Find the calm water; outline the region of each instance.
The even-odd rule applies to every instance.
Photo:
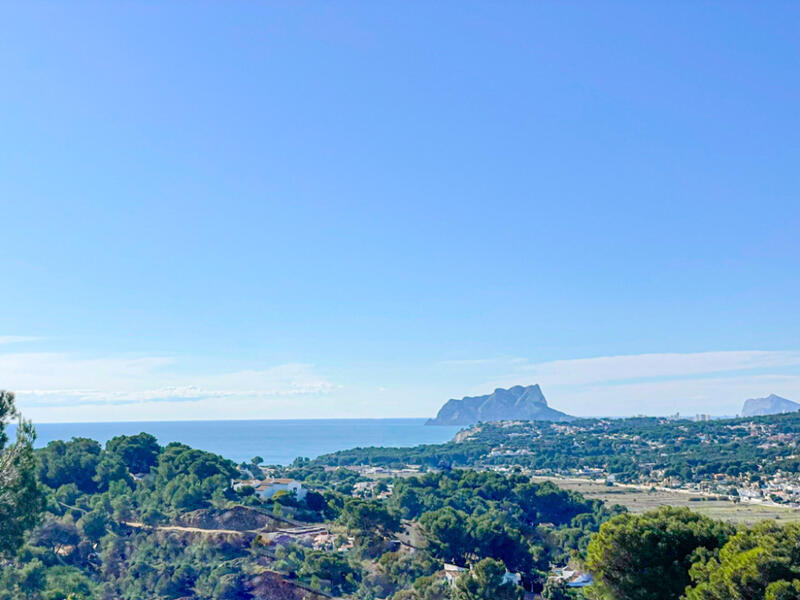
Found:
[[[200,421],[36,424],[38,436],[37,446],[45,446],[49,441],[77,437],[88,437],[103,443],[114,436],[122,434],[129,435],[144,431],[155,435],[162,445],[175,441],[222,455],[237,462],[248,460],[257,455],[263,457],[267,464],[287,464],[299,456],[312,458],[329,452],[362,446],[412,446],[420,444],[441,443],[450,440],[460,428],[444,426],[424,426],[425,419],[322,419],[310,420]]]

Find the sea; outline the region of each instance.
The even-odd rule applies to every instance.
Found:
[[[450,440],[462,428],[453,426],[425,426],[426,419],[409,418],[405,419],[319,419],[297,420],[255,420],[71,423],[35,423],[37,434],[36,447],[42,447],[54,440],[66,440],[76,437],[90,438],[102,443],[118,435],[131,435],[144,432],[154,435],[162,445],[172,442],[180,442],[195,448],[213,452],[238,463],[260,455],[266,464],[288,465],[297,457],[315,458],[320,455],[350,448],[371,446],[408,447],[423,444],[438,444]]]

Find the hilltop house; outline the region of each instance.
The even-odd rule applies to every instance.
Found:
[[[450,563],[445,563],[443,571],[444,577],[447,582],[450,586],[454,586],[461,574],[471,569],[464,568]],[[513,573],[506,571],[503,577],[503,583],[512,583],[517,586],[521,585],[522,579],[520,573]]]
[[[567,587],[572,588],[581,588],[593,584],[593,579],[592,575],[588,573],[567,568],[556,568],[550,577],[566,582]]]
[[[308,491],[296,480],[284,478],[269,478],[262,481],[255,487],[256,495],[263,499],[270,498],[280,491],[285,491],[295,495],[298,500],[304,499]]]
[[[449,585],[453,586],[458,578],[466,569],[450,563],[444,563],[444,576]]]
[[[307,491],[300,482],[292,479],[282,478],[269,478],[262,480],[249,480],[237,481],[233,483],[233,488],[237,490],[242,487],[247,486],[253,487],[257,496],[263,499],[270,498],[280,491],[285,491],[295,495],[298,500],[304,499],[307,493]]]

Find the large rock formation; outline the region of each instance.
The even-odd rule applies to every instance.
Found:
[[[521,420],[564,421],[572,420],[574,417],[549,407],[538,384],[527,386],[515,386],[509,389],[498,388],[491,394],[483,396],[449,400],[440,410],[436,418],[428,420],[427,425],[472,425],[482,421]]]
[[[742,416],[747,417],[794,412],[800,410],[800,404],[771,393],[768,397],[751,399],[746,400],[742,409]]]

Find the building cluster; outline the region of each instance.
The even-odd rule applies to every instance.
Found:
[[[422,471],[421,465],[408,464],[400,468],[392,468],[379,466],[365,465],[349,465],[344,467],[330,466],[325,467],[325,471],[331,471],[340,468],[345,468],[356,472],[363,476],[376,478],[383,477],[406,477],[415,475],[419,475]]]
[[[352,495],[355,497],[385,499],[391,496],[393,492],[393,483],[385,483],[384,480],[376,480],[372,480],[356,482],[353,486],[353,490]]]
[[[660,432],[620,431],[612,421],[600,420],[584,423],[527,424],[521,426],[525,434],[524,441],[508,439],[492,447],[486,457],[492,459],[491,469],[501,471],[514,469],[534,475],[547,476],[551,475],[586,478],[611,484],[624,481],[634,486],[686,492],[700,496],[734,501],[800,508],[800,472],[790,470],[774,470],[775,460],[800,463],[800,434],[789,428],[782,430],[774,423],[755,421],[721,423],[705,426],[709,419],[697,418],[698,424],[676,422],[669,418],[662,421],[671,424],[670,429]],[[592,447],[615,448],[618,456],[630,459],[636,470],[616,473],[598,465],[579,464],[584,459],[576,458],[578,464],[564,468],[528,468],[513,459],[533,453],[529,450],[546,441],[547,429],[561,437],[571,437],[575,448]],[[720,444],[756,451],[743,454],[751,466],[742,474],[691,472],[690,476],[677,470],[674,457],[683,454],[690,458],[694,455],[702,456],[707,446],[711,452]],[[722,454],[734,463],[738,462],[736,455]],[[502,464],[504,457],[509,459],[509,465]]]

